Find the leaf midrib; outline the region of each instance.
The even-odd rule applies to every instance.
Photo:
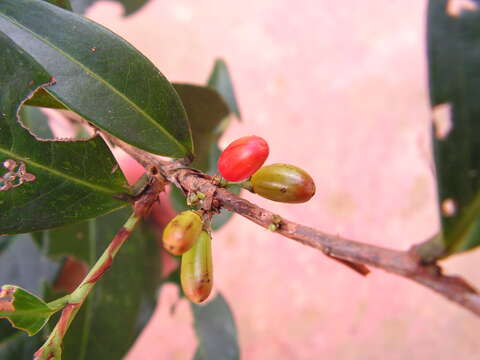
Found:
[[[52,48],[56,50],[72,62],[81,68],[87,73],[97,80],[105,85],[109,88],[121,98],[125,100],[129,104],[138,112],[144,116],[147,120],[160,130],[177,145],[181,150],[182,148],[184,152],[188,152],[185,146],[182,144],[165,129],[162,125],[157,122],[147,113],[135,103],[128,98],[125,94],[113,86],[108,82],[101,77],[94,71],[80,62],[69,54],[63,51],[58,47],[43,37],[34,32],[24,25],[20,23],[15,19],[7,15],[0,11],[0,15],[17,26],[23,29],[39,40],[43,42]]]
[[[61,172],[55,169],[38,163],[30,159],[11,152],[7,150],[0,148],[0,152],[8,156],[24,162],[34,167],[36,167],[47,172],[70,181],[92,189],[101,192],[109,194],[114,194],[119,193],[107,188],[76,178]]]

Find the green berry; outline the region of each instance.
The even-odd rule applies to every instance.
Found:
[[[289,203],[300,203],[308,201],[315,193],[315,184],[309,174],[303,170],[295,166],[286,164],[272,164],[262,168],[252,175],[250,182],[251,182],[253,192],[263,197],[273,201]]]
[[[196,242],[191,249],[182,255],[181,266],[181,285],[186,297],[195,303],[200,303],[207,299],[212,289],[213,285],[212,259],[211,244],[211,238],[208,232],[202,231]]]
[[[200,216],[195,211],[184,211],[178,215],[168,223],[163,232],[163,240],[164,248],[173,255],[181,255],[190,249],[201,233],[203,224]]]

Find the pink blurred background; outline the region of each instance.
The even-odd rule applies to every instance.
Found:
[[[411,0],[383,1],[377,0],[348,2],[268,0],[259,1],[153,0],[141,11],[125,19],[119,4],[102,2],[91,8],[88,16],[126,38],[155,63],[170,81],[204,83],[216,57],[223,57],[230,67],[244,121],[233,125],[222,139],[223,145],[240,136],[255,134],[268,139],[271,149],[270,162],[286,162],[302,166],[316,179],[317,194],[309,203],[298,205],[274,204],[248,194],[244,196],[290,219],[333,234],[383,246],[404,249],[433,235],[438,229],[429,140],[429,114],[425,49],[425,1]],[[228,225],[215,235],[214,248],[215,283],[232,305],[236,319],[243,359],[379,359],[478,359],[480,322],[469,313],[427,290],[404,279],[376,270],[365,279],[311,249],[269,232],[236,216]],[[192,359],[196,344],[188,303],[181,301],[174,316],[169,313],[170,305],[177,301],[177,291],[172,285],[163,289],[156,313],[128,356],[127,360]],[[448,271],[463,274],[480,287],[479,251],[475,251],[443,262]]]

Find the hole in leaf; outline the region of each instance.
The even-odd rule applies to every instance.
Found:
[[[0,291],[0,311],[11,311],[11,312],[15,311],[15,309],[12,304],[13,300],[13,295],[15,291],[15,288],[8,286],[10,287],[2,287]]]
[[[35,175],[27,172],[26,166],[24,162],[17,162],[12,159],[8,159],[3,162],[3,167],[7,170],[0,178],[0,191],[6,191],[17,187],[21,185],[26,182],[30,182],[35,181],[36,177]]]
[[[41,108],[30,106],[23,106],[19,115],[19,121],[22,126],[30,132],[30,134],[40,141],[84,141],[89,140],[95,136],[95,131],[87,122],[77,115],[70,111]]]
[[[432,109],[432,113],[435,133],[435,137],[438,139],[445,139],[448,135],[452,129],[453,125],[451,117],[452,117],[452,111],[450,103],[445,103],[443,104],[437,105]]]
[[[455,215],[456,211],[456,204],[454,200],[450,198],[448,198],[444,200],[441,205],[441,210],[443,215],[449,217]]]
[[[460,17],[463,11],[474,11],[478,9],[478,7],[476,3],[472,0],[448,0],[446,7],[446,13],[451,16],[454,17]]]

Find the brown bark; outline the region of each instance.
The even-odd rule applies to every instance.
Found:
[[[348,266],[362,275],[366,275],[369,271],[367,265],[407,278],[427,287],[441,295],[480,316],[480,295],[469,283],[460,277],[444,275],[441,268],[438,264],[423,264],[415,251],[415,247],[407,251],[402,251],[384,248],[343,238],[338,236],[328,234],[306,226],[292,222],[268,210],[262,208],[221,188],[214,179],[207,175],[186,167],[179,161],[166,161],[122,142],[108,135],[104,135],[111,142],[120,147],[140,163],[147,169],[154,167],[170,182],[177,186],[187,193],[195,193],[200,192],[207,195],[206,200],[202,205],[206,209],[215,211],[222,207],[236,213],[265,228],[273,223],[277,225],[276,233],[321,251],[326,255]]]

